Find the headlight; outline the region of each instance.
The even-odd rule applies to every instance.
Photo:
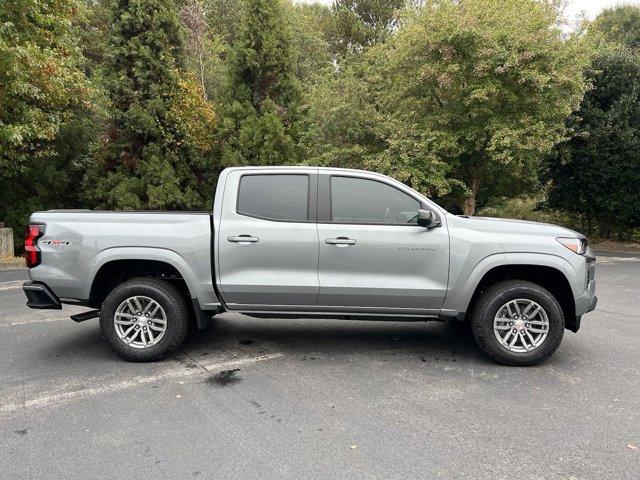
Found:
[[[557,241],[570,250],[580,255],[584,255],[587,251],[588,243],[586,239],[574,238],[570,238],[558,237]]]

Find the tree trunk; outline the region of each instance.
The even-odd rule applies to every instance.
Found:
[[[204,56],[203,51],[199,51],[199,67],[200,79],[202,94],[204,100],[208,100],[206,91],[205,78],[205,71]]]
[[[479,175],[475,174],[471,176],[470,181],[469,187],[470,193],[462,202],[461,207],[464,215],[468,215],[471,216],[475,214],[477,193],[478,193],[480,181]]]
[[[475,212],[476,204],[476,199],[474,194],[473,196],[469,196],[465,198],[462,202],[461,207],[464,215],[473,216]]]

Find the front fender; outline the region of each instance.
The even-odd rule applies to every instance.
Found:
[[[524,265],[541,266],[553,268],[561,272],[569,282],[575,299],[581,292],[578,280],[578,273],[570,262],[562,257],[551,254],[524,252],[510,252],[508,253],[498,253],[487,256],[475,265],[465,265],[455,278],[450,279],[448,292],[442,307],[443,313],[451,315],[462,312],[466,312],[475,291],[483,277],[494,268],[507,265]]]

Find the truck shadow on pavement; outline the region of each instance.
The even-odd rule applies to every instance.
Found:
[[[76,325],[71,325],[76,331],[71,334],[57,335],[51,335],[48,342],[42,344],[43,348],[40,351],[50,365],[54,364],[58,361],[62,364],[66,364],[70,358],[98,360],[109,360],[115,357],[101,337],[97,322],[93,325],[88,322],[80,327]]]
[[[208,329],[201,331],[192,331],[183,346],[184,350],[196,358],[233,350],[251,354],[278,353],[304,361],[312,361],[324,358],[345,358],[359,355],[381,361],[391,361],[395,358],[414,357],[421,362],[460,362],[471,361],[475,363],[491,364],[476,347],[470,331],[464,324],[453,322],[401,322],[313,319],[257,319],[236,315],[224,315],[215,318]]]
[[[413,359],[419,362],[455,366],[500,366],[483,355],[476,345],[468,326],[458,322],[406,322],[318,319],[257,319],[235,314],[224,314],[213,319],[211,326],[203,331],[192,328],[182,347],[168,358],[184,363],[230,358],[278,353],[290,359],[311,362],[324,359],[349,360],[360,357],[368,360],[394,363]],[[51,335],[48,342],[40,345],[38,356],[46,360],[51,365],[68,365],[70,358],[92,362],[122,362],[109,348],[101,337],[97,323],[87,322],[79,326],[73,325],[75,331]],[[558,350],[545,364],[562,364],[567,360],[563,351],[567,348]]]

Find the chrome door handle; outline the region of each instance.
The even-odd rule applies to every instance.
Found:
[[[354,239],[350,239],[347,237],[338,237],[336,238],[331,238],[325,239],[325,243],[330,245],[345,246],[354,245],[358,242]]]
[[[242,243],[255,243],[259,241],[259,237],[254,237],[250,235],[244,234],[245,235],[233,236],[226,237],[229,242]]]

